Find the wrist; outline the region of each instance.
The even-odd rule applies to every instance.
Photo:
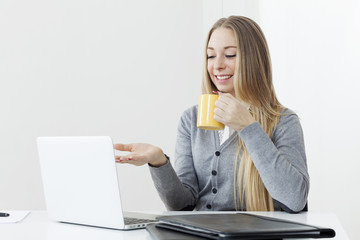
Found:
[[[258,122],[254,119],[253,119],[251,120],[250,120],[246,123],[241,125],[236,128],[233,129],[236,130],[238,132],[251,125],[256,122]]]
[[[151,163],[148,164],[152,167],[160,167],[164,165],[169,161],[169,157],[161,151],[161,154],[159,158],[155,161]]]

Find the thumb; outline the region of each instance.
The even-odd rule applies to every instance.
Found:
[[[114,144],[114,149],[118,150],[119,151],[126,151],[131,152],[133,148],[132,144]]]

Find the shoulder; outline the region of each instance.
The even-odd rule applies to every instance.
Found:
[[[187,130],[193,129],[193,126],[196,126],[197,122],[197,119],[198,105],[195,105],[185,110],[181,116],[178,128],[181,129],[189,129]]]
[[[292,110],[287,108],[283,108],[281,112],[281,116],[278,125],[279,126],[290,124],[294,122],[299,122],[299,118],[297,114]]]
[[[300,122],[300,120],[297,113],[296,114],[293,110],[286,108],[284,108],[281,112],[281,116],[279,122],[275,128],[274,131],[273,136],[277,136],[286,134],[287,133],[292,133],[298,135],[302,135],[302,128]]]
[[[198,107],[198,105],[195,105],[189,108],[184,111],[181,117],[181,121],[190,122],[191,122],[197,119]]]

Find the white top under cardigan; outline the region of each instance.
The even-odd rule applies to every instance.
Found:
[[[225,125],[224,129],[223,130],[219,130],[218,132],[220,143],[220,145],[224,143],[229,137],[231,135],[236,131],[232,129]]]

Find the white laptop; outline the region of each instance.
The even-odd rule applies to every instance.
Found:
[[[116,168],[115,158],[112,140],[107,136],[93,136],[89,137],[41,137],[37,138],[37,143],[42,177],[48,214],[51,219],[60,222],[70,223],[125,230],[140,228],[144,228],[148,224],[155,221],[155,216],[148,214],[138,214],[137,218],[134,219],[135,213],[131,214],[131,219],[124,215],[122,207]]]

